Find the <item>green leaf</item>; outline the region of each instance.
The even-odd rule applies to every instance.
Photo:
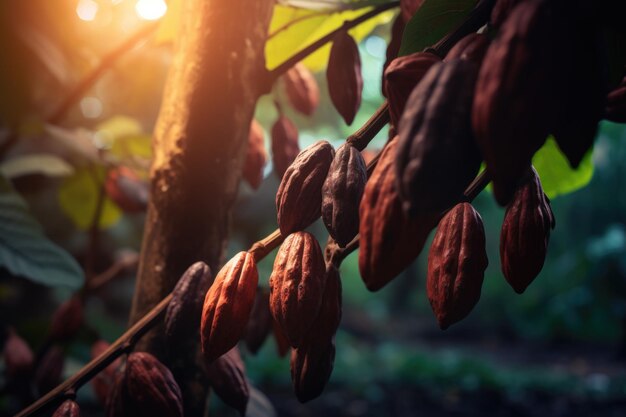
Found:
[[[15,178],[26,175],[39,174],[54,177],[63,177],[71,175],[74,171],[73,167],[62,159],[54,155],[48,154],[29,154],[18,156],[10,159],[0,164],[0,174],[7,178]]]
[[[425,48],[434,44],[451,31],[457,27],[475,6],[477,0],[426,0],[407,24],[404,33],[400,50],[399,55],[406,55],[424,50]]]
[[[0,266],[9,270],[12,274],[26,278],[39,283],[51,286],[64,286],[76,289],[80,287],[84,280],[83,272],[79,265],[68,253],[51,241],[45,236],[41,227],[30,213],[26,204],[18,194],[14,192],[4,178],[0,176]]]
[[[577,169],[573,170],[565,157],[559,149],[553,137],[551,135],[544,145],[534,156],[532,162],[538,172],[545,192],[551,199],[557,196],[573,192],[587,185],[592,178],[594,169],[590,150],[586,155]]]

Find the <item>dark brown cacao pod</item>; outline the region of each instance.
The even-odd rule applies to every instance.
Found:
[[[321,214],[325,225],[330,234],[342,248],[358,234],[359,220],[359,205],[367,179],[367,171],[364,159],[356,148],[347,142],[338,149],[331,164],[322,189],[322,203]]]
[[[607,97],[607,102],[605,112],[606,119],[615,122],[622,123],[626,123],[626,79],[625,77],[620,86],[610,92]]]
[[[377,165],[367,183],[360,206],[359,263],[360,274],[367,288],[371,291],[379,290],[412,263],[421,251],[430,231],[435,227],[439,218],[439,214],[424,214],[410,220],[404,216],[399,198],[395,188],[395,172],[394,165],[398,140],[396,137],[383,150]]]
[[[244,334],[250,315],[254,301],[258,282],[258,273],[254,256],[247,252],[241,252],[236,255],[220,270],[206,295],[202,312],[201,325],[201,344],[203,353],[207,362],[210,363],[234,347]]]
[[[165,327],[165,333],[170,343],[175,343],[197,333],[200,325],[200,318],[203,306],[203,302],[206,294],[211,285],[212,279],[212,274],[209,266],[201,261],[193,264],[182,275],[172,292],[173,296],[167,308],[164,321]]]
[[[504,22],[515,6],[523,0],[497,0],[492,10],[490,20],[490,24],[495,28],[499,28]]]
[[[151,354],[144,352],[133,352],[128,357],[122,382],[125,399],[124,410],[132,411],[132,415],[145,417],[152,416],[179,417],[183,416],[182,394],[178,385],[169,369]]]
[[[38,392],[40,396],[48,392],[58,385],[61,381],[63,371],[65,363],[65,358],[63,350],[58,346],[55,345],[48,349],[41,359],[35,372],[34,379]]]
[[[361,62],[357,44],[347,31],[343,30],[337,33],[334,37],[330,53],[327,69],[327,81],[330,97],[333,104],[348,126],[352,123],[361,103],[361,97],[363,85],[363,81],[361,71]]]
[[[249,398],[249,387],[245,372],[245,366],[237,347],[235,347],[207,366],[206,372],[208,379],[210,385],[218,396],[228,405],[234,408],[243,416],[246,410]]]
[[[298,131],[296,126],[282,114],[272,127],[271,135],[272,141],[272,159],[274,171],[279,180],[282,178],[285,172],[297,156],[300,151],[298,140]]]
[[[105,190],[108,197],[121,209],[127,213],[140,213],[146,211],[149,197],[149,189],[147,181],[140,178],[138,174],[133,170],[123,166],[119,166],[109,171],[105,183]]]
[[[77,296],[74,296],[65,302],[57,309],[52,318],[50,334],[51,339],[57,341],[66,341],[74,337],[80,329],[83,323],[83,299]]]
[[[555,226],[554,216],[548,198],[544,193],[538,176],[535,170],[531,168],[525,181],[516,192],[512,201],[506,211],[502,226],[500,238],[500,254],[502,270],[506,279],[516,292],[521,294],[536,277],[543,267],[547,251],[551,229]]]
[[[407,101],[411,93],[428,71],[432,65],[441,61],[437,55],[427,52],[419,52],[408,55],[399,57],[393,60],[384,72],[383,81],[383,88],[388,99],[390,116],[392,126],[397,126],[405,107]]]
[[[306,344],[296,349],[292,349],[290,364],[292,382],[296,396],[300,402],[304,403],[318,397],[322,392],[331,375],[333,369],[335,354],[335,345],[334,338],[329,342],[317,342],[310,344]]]
[[[427,291],[429,300],[440,327],[444,329],[466,317],[479,300],[484,276],[484,272],[488,265],[488,261],[485,246],[485,233],[481,217],[470,203],[460,203],[451,209],[441,220],[438,227],[429,253],[428,262]]]
[[[276,195],[277,219],[282,236],[304,229],[320,216],[322,199],[322,187],[335,153],[333,147],[326,141],[318,141],[301,152],[286,171],[281,182]]]
[[[553,21],[555,17],[549,1],[525,0],[515,7],[503,25],[497,37],[491,44],[484,59],[476,85],[473,107],[472,122],[474,131],[485,161],[487,170],[493,180],[494,194],[499,204],[504,205],[510,201],[520,180],[529,166],[533,155],[544,143],[555,121],[558,104],[557,98],[561,62],[558,55],[558,30]]]
[[[283,75],[286,92],[290,103],[296,110],[305,115],[309,116],[314,113],[319,103],[319,88],[314,76],[308,68],[303,63],[298,63]]]
[[[403,209],[412,216],[421,213],[443,212],[460,200],[466,187],[470,184],[479,171],[482,158],[474,139],[471,129],[471,109],[474,85],[478,72],[478,65],[473,62],[459,59],[447,62],[435,64],[411,94],[399,126],[399,141],[395,167],[398,193],[403,203]]]
[[[412,17],[422,5],[425,0],[400,0],[401,15],[405,23],[409,21]]]
[[[254,190],[258,189],[262,183],[264,167],[267,159],[267,153],[265,149],[264,132],[262,127],[256,120],[252,120],[248,138],[248,146],[242,174],[243,177]]]
[[[403,20],[401,15],[398,15],[395,19],[392,25],[391,30],[391,37],[386,49],[386,58],[385,62],[383,66],[383,75],[387,68],[394,59],[398,57],[399,51],[401,46],[403,34],[406,26],[405,22]],[[382,93],[386,96],[385,88],[382,88]],[[384,87],[384,76],[382,86]]]
[[[320,309],[326,278],[324,258],[319,244],[312,234],[305,232],[297,232],[288,236],[281,246],[276,256],[272,273],[269,280],[270,288],[270,307],[272,314],[282,331],[293,347],[297,347],[311,327]]]
[[[90,382],[94,393],[102,405],[106,405],[107,400],[115,382],[118,370],[121,366],[121,360],[118,358],[109,365],[102,371],[95,376]],[[110,347],[109,343],[103,340],[98,340],[91,346],[91,359],[93,360],[97,358],[102,354]]]
[[[248,349],[252,354],[256,354],[262,346],[265,341],[272,330],[272,323],[273,319],[271,314],[269,300],[269,290],[265,288],[258,288],[255,300],[247,327],[244,340]]]
[[[469,60],[478,64],[481,63],[486,53],[489,46],[489,38],[487,35],[480,33],[471,33],[460,40],[448,53],[445,58],[445,61],[451,61],[457,59]]]
[[[80,409],[78,405],[75,401],[69,399],[66,400],[57,408],[52,417],[80,417],[81,413],[80,414]]]

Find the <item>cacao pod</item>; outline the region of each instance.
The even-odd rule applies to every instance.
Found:
[[[339,272],[336,266],[329,261],[326,265],[326,281],[320,309],[308,335],[306,336],[305,343],[312,343],[311,340],[320,341],[326,341],[330,342],[333,338],[340,324],[342,313],[342,286]]]
[[[406,26],[400,14],[395,19],[392,25],[391,30],[391,37],[386,49],[386,58],[385,62],[383,66],[383,76],[385,71],[390,64],[394,59],[398,57],[399,51],[401,46],[403,34]],[[382,88],[382,94],[386,97],[386,92],[384,88]],[[384,87],[384,81],[384,76],[381,85]]]
[[[257,121],[253,119],[251,125],[248,138],[248,146],[242,174],[243,177],[254,190],[258,189],[262,183],[264,167],[267,159],[267,153],[265,149],[264,132],[262,127]]]
[[[286,337],[283,333],[281,329],[279,324],[274,320],[272,320],[273,333],[276,345],[277,352],[280,357],[284,357],[288,353],[290,349],[290,344]]]
[[[300,153],[287,170],[280,184],[276,195],[277,221],[282,235],[286,236],[291,233],[304,229],[320,216],[322,199],[322,187],[334,156],[334,148],[326,141],[318,141],[305,149]]]
[[[504,22],[511,12],[516,5],[523,0],[497,0],[495,3],[491,13],[490,22],[491,26],[495,28],[499,28]]]
[[[293,108],[305,115],[310,116],[314,113],[319,103],[319,88],[314,76],[308,68],[303,63],[298,63],[286,72],[283,78],[288,99]]]
[[[201,327],[201,340],[202,350],[207,362],[210,363],[231,349],[243,336],[254,301],[258,282],[258,272],[253,255],[247,252],[241,252],[236,255],[220,270],[206,295],[202,312]]]
[[[80,329],[83,323],[83,300],[78,296],[74,296],[65,302],[57,309],[52,318],[50,334],[51,339],[55,341],[66,341],[74,337]]]
[[[276,256],[272,273],[269,280],[270,290],[270,308],[273,316],[292,347],[297,347],[304,336],[310,329],[320,309],[325,283],[325,263],[320,246],[314,236],[306,232],[296,232],[288,236],[281,246]]]
[[[129,401],[123,385],[124,375],[119,371],[115,376],[114,381],[110,388],[108,397],[107,397],[105,405],[105,413],[107,417],[133,417],[132,412],[129,408]]]
[[[486,53],[489,46],[489,39],[487,35],[480,33],[471,33],[463,38],[450,50],[446,56],[445,61],[451,61],[457,59],[469,60],[478,64],[481,63]]]
[[[272,330],[272,323],[273,319],[271,314],[269,302],[269,290],[262,288],[258,288],[248,324],[246,328],[245,339],[246,346],[251,353],[256,354],[259,350]]]
[[[58,346],[51,346],[41,359],[35,372],[34,379],[35,385],[39,394],[41,395],[48,392],[58,385],[61,381],[63,371],[65,362],[64,351]]]
[[[392,126],[397,126],[405,107],[407,101],[412,91],[420,82],[432,65],[441,61],[437,55],[427,52],[419,52],[408,55],[399,57],[393,60],[384,72],[383,81],[383,88],[388,99],[390,117]]]
[[[18,380],[26,380],[31,374],[34,362],[34,356],[32,351],[27,342],[16,333],[13,329],[9,329],[7,338],[4,346],[3,355],[4,360],[6,377],[11,381]]]
[[[135,416],[147,416],[183,417],[182,393],[170,370],[155,357],[147,352],[133,352],[128,357],[122,383],[122,389],[125,401],[122,408]]]
[[[298,143],[298,130],[291,120],[281,115],[272,127],[271,135],[272,141],[272,159],[274,172],[280,180],[288,168],[297,156],[300,151]]]
[[[80,409],[78,405],[75,401],[69,399],[66,400],[57,408],[52,417],[80,417],[81,413],[80,414]]]
[[[118,370],[121,366],[121,360],[118,358],[110,364],[102,371],[95,376],[90,382],[94,393],[102,405],[106,405],[110,393],[113,387]],[[93,360],[97,358],[105,352],[110,347],[109,343],[103,340],[98,340],[91,346],[91,359]]]
[[[503,25],[497,37],[490,45],[479,73],[474,96],[472,120],[473,128],[489,174],[493,180],[494,194],[499,204],[504,205],[508,203],[530,163],[533,155],[544,143],[554,123],[556,114],[559,76],[562,72],[557,53],[558,28],[553,27],[554,14],[549,1],[525,0],[515,7]]]
[[[108,197],[121,209],[127,213],[140,213],[146,211],[149,197],[149,189],[147,181],[140,178],[134,170],[123,166],[119,166],[109,171],[105,183],[105,191]]]
[[[535,170],[531,168],[525,181],[516,192],[512,201],[506,210],[502,226],[500,238],[500,254],[502,270],[506,279],[516,292],[521,294],[536,277],[543,267],[547,251],[551,229],[555,226],[554,216],[549,201],[542,188],[540,180]]]
[[[448,62],[434,64],[424,78],[411,94],[399,125],[399,141],[395,166],[398,192],[405,211],[411,216],[421,213],[443,212],[460,200],[466,187],[470,184],[479,171],[482,158],[471,131],[471,109],[474,85],[478,72],[478,65],[474,62],[456,59]]]
[[[466,317],[477,303],[480,297],[482,284],[484,279],[484,272],[488,265],[488,261],[485,246],[485,234],[482,220],[479,214],[470,203],[460,203],[453,207],[441,220],[437,229],[428,257],[427,292],[432,309],[442,330]]]
[[[164,321],[165,327],[165,334],[171,343],[175,343],[197,333],[199,327],[204,298],[211,284],[212,278],[212,274],[209,266],[201,261],[193,264],[185,271],[172,291],[172,299],[167,307]]]
[[[367,169],[363,158],[358,150],[349,143],[344,143],[337,151],[332,161],[322,188],[322,199],[321,212],[324,223],[331,236],[342,247],[349,243],[358,233],[359,221],[359,205],[367,179]]]
[[[359,263],[360,274],[367,288],[371,291],[377,291],[385,285],[412,263],[421,251],[430,231],[435,227],[439,218],[438,214],[428,214],[409,219],[404,216],[399,198],[395,188],[395,173],[394,164],[398,140],[396,138],[387,144],[381,155],[377,165],[366,185],[360,206]]]
[[[605,114],[606,119],[618,123],[626,123],[626,78],[624,78],[619,86],[608,94]]]
[[[318,397],[322,392],[331,375],[333,369],[335,354],[334,337],[331,342],[307,344],[292,350],[290,364],[292,382],[296,396],[300,402],[304,403]]]
[[[348,125],[352,123],[361,103],[361,97],[363,85],[363,81],[361,71],[361,62],[357,44],[354,39],[350,36],[346,30],[340,30],[334,37],[330,53],[327,69],[327,81],[330,97],[334,106]]]
[[[234,408],[243,416],[245,414],[249,398],[249,388],[247,379],[245,373],[245,366],[240,355],[238,348],[235,347],[207,366],[206,372],[210,386],[214,389],[215,393],[228,405]]]
[[[408,22],[422,5],[425,0],[400,0],[401,15],[404,21],[404,22]]]

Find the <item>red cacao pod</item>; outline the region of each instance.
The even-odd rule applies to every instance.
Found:
[[[322,392],[331,375],[333,369],[335,354],[335,344],[334,339],[330,342],[307,344],[292,350],[290,363],[292,383],[298,400],[303,403],[318,397]]]
[[[359,205],[367,179],[367,169],[363,158],[358,150],[352,144],[347,143],[340,146],[334,157],[323,185],[321,213],[324,224],[332,237],[342,247],[349,243],[358,233],[359,221]]]
[[[20,380],[24,380],[30,378],[34,362],[34,356],[32,351],[27,342],[16,333],[13,329],[9,329],[8,336],[5,343],[3,353],[6,377],[11,381]]]
[[[387,68],[394,59],[398,57],[399,51],[401,46],[403,34],[406,26],[405,22],[403,20],[401,15],[398,15],[395,19],[392,25],[391,29],[391,33],[390,40],[387,46],[386,51],[386,58],[385,62],[383,66],[383,75]],[[382,89],[382,94],[386,96],[385,88]],[[384,87],[384,80],[384,76],[382,85]]]
[[[524,182],[516,192],[512,201],[507,208],[502,226],[500,238],[500,254],[502,270],[506,279],[516,292],[521,294],[536,277],[543,267],[547,251],[551,229],[555,227],[554,216],[548,198],[544,193],[538,176],[535,170],[531,168]]]
[[[244,340],[248,349],[252,354],[256,354],[259,350],[272,330],[272,324],[273,320],[270,309],[269,298],[269,290],[262,288],[258,288],[256,295],[255,300],[246,329]]]
[[[248,383],[245,372],[245,366],[237,347],[235,347],[207,366],[206,372],[208,379],[210,385],[218,396],[228,405],[234,408],[243,416],[245,414],[250,394]]]
[[[277,221],[282,235],[286,236],[291,233],[304,229],[320,216],[322,199],[322,187],[335,153],[333,147],[326,141],[318,141],[301,152],[286,171],[280,184],[276,195]]]
[[[267,153],[265,149],[264,132],[262,127],[257,121],[253,119],[250,128],[248,139],[248,146],[242,174],[244,178],[253,189],[258,189],[262,183],[264,167],[267,159]]]
[[[284,74],[283,79],[288,99],[293,108],[305,115],[310,116],[314,113],[319,103],[319,88],[314,76],[308,68],[303,63],[298,63]]]
[[[489,46],[489,37],[482,33],[471,33],[460,40],[448,53],[445,58],[445,61],[451,61],[457,59],[469,60],[478,64],[481,63],[486,53]]]
[[[271,131],[272,147],[272,158],[274,173],[281,180],[285,172],[297,156],[300,151],[298,140],[298,130],[291,120],[281,114],[279,118],[274,124]]]
[[[78,296],[74,296],[65,302],[57,309],[52,318],[50,334],[51,339],[57,341],[66,341],[74,337],[78,332],[83,324],[83,300]]]
[[[202,350],[206,360],[210,363],[231,349],[242,337],[249,319],[255,297],[258,280],[258,272],[253,255],[247,252],[241,252],[236,255],[220,270],[206,295],[202,312],[201,325],[201,340]]]
[[[354,39],[350,36],[346,30],[341,30],[334,37],[330,53],[327,70],[327,81],[330,97],[333,104],[348,126],[352,123],[361,103],[361,97],[363,85],[363,81],[361,71],[361,62],[358,47]]]
[[[404,21],[404,22],[408,22],[422,5],[425,0],[400,0],[401,15]]]
[[[466,317],[479,300],[484,276],[484,272],[488,265],[488,261],[485,246],[485,233],[481,217],[470,203],[460,203],[453,207],[441,220],[430,249],[428,260],[427,291],[429,300],[440,327],[444,329]]]
[[[280,357],[284,357],[289,351],[291,347],[289,342],[283,332],[279,324],[274,320],[272,320],[273,335],[276,343],[277,352]]]
[[[523,0],[497,0],[495,3],[491,13],[490,24],[495,28],[499,28],[504,22],[511,12],[515,6]]]
[[[607,97],[607,102],[605,112],[606,119],[618,123],[626,123],[626,78],[624,78],[619,86],[610,92]]]
[[[41,359],[35,372],[34,379],[37,390],[40,395],[48,392],[58,385],[61,381],[63,371],[65,363],[65,358],[63,350],[58,346],[55,345],[48,349]]]
[[[56,410],[52,416],[53,417],[80,417],[81,413],[80,414],[80,409],[78,405],[75,401],[68,399],[63,402]]]
[[[172,292],[172,299],[167,307],[164,321],[165,327],[165,335],[171,343],[175,343],[197,333],[199,327],[204,298],[212,282],[212,274],[210,268],[206,263],[199,261],[190,266],[183,274],[174,288]]]
[[[297,232],[288,236],[281,246],[276,256],[272,273],[269,280],[270,288],[270,308],[274,318],[293,347],[297,347],[311,327],[319,311],[326,278],[324,258],[319,244],[312,234],[305,232]]]
[[[132,169],[122,166],[120,166],[109,171],[105,183],[105,190],[108,197],[115,202],[116,205],[125,212],[130,213],[140,213],[145,211],[147,207],[149,196],[149,189],[147,181],[142,179]]]

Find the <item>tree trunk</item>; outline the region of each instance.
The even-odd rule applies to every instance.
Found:
[[[151,171],[151,199],[148,209],[139,269],[130,320],[133,324],[170,292],[185,269],[198,260],[206,261],[215,274],[221,264],[227,239],[231,210],[236,195],[246,148],[249,127],[265,72],[264,48],[274,0],[184,0],[181,26],[176,52],[165,89],[161,109],[154,132],[154,159]],[[207,390],[198,361],[198,339],[181,341],[181,345],[171,349],[164,342],[162,325],[144,337],[136,349],[153,353],[171,368],[183,392],[186,416],[198,416],[204,414]]]

